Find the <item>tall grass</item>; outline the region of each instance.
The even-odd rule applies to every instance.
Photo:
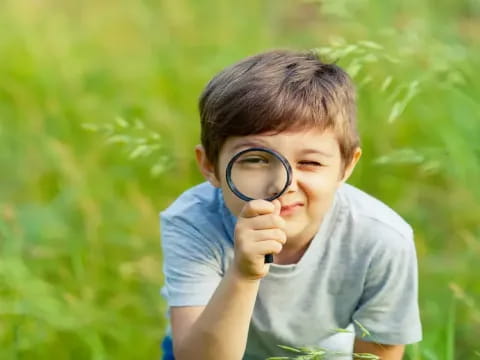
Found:
[[[246,1],[239,3],[216,0],[145,1],[121,0],[66,2],[50,0],[4,0],[0,6],[0,220],[0,358],[11,359],[106,359],[158,358],[160,341],[165,327],[165,305],[158,292],[162,282],[157,213],[170,203],[181,191],[202,180],[193,162],[192,147],[198,140],[197,96],[206,82],[221,68],[247,55],[275,47],[314,48],[346,68],[354,78],[359,92],[359,117],[364,156],[351,181],[394,207],[414,226],[420,265],[420,298],[425,341],[408,349],[410,359],[472,359],[480,350],[480,283],[478,279],[480,248],[480,146],[480,79],[477,70],[480,58],[480,6],[478,1],[346,1]]]

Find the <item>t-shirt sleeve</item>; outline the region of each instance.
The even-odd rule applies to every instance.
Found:
[[[208,302],[222,278],[221,253],[219,246],[215,244],[214,239],[209,239],[193,224],[182,218],[171,218],[161,215],[161,239],[163,254],[163,266],[165,282],[162,292],[166,298],[169,306],[205,306]]]
[[[422,339],[422,332],[418,306],[418,281],[416,252],[413,240],[413,234],[411,230],[407,237],[391,232],[387,232],[383,240],[378,242],[374,249],[365,282],[364,290],[357,308],[353,316],[356,336],[364,340],[378,343],[395,345],[415,343]]]

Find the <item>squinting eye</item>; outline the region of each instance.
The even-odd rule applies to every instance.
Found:
[[[253,164],[268,163],[268,160],[260,157],[250,157],[246,158],[239,159],[240,163],[249,164]]]
[[[320,167],[322,166],[322,164],[318,162],[314,161],[301,161],[300,164],[305,166]]]

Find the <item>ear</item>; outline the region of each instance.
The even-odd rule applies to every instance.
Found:
[[[212,185],[216,187],[220,187],[220,183],[215,173],[215,168],[207,158],[205,150],[203,146],[199,144],[195,146],[195,153],[197,162],[199,169],[207,181],[209,181]]]
[[[357,147],[354,152],[352,159],[349,164],[345,168],[343,176],[340,182],[341,183],[342,183],[346,182],[351,175],[354,169],[362,154],[362,152],[361,148]]]

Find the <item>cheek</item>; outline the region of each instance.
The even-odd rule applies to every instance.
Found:
[[[225,203],[227,207],[234,216],[238,217],[238,216],[241,212],[245,203],[245,202],[234,195],[229,189],[225,188],[223,188],[224,198]]]
[[[244,205],[244,201],[240,199],[232,193],[226,182],[225,178],[225,174],[227,165],[227,161],[225,159],[223,155],[221,155],[218,162],[217,171],[217,177],[219,180],[219,186],[222,190],[225,204],[232,214],[237,217],[240,213]]]
[[[321,197],[322,193],[324,193],[330,187],[329,185],[330,181],[329,181],[328,177],[317,174],[311,174],[313,175],[305,176],[302,180],[302,186],[307,196],[314,198]]]
[[[327,176],[314,175],[305,178],[303,182],[303,188],[306,195],[310,203],[321,203],[328,202],[332,197],[338,186],[339,180],[334,176]]]

